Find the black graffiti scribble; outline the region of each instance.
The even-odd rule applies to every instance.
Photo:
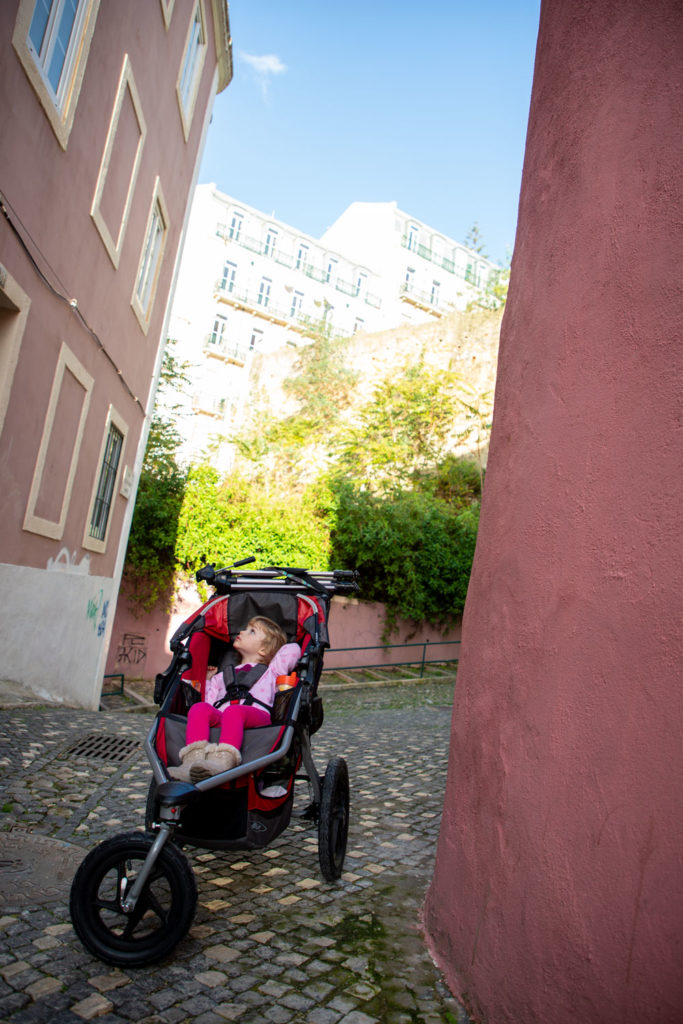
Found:
[[[147,651],[147,637],[143,635],[133,634],[124,634],[118,647],[116,660],[118,664],[139,665],[146,659]]]

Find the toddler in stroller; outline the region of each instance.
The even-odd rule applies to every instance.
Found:
[[[216,594],[179,628],[171,641],[172,661],[167,670],[156,677],[155,700],[161,707],[144,745],[152,770],[145,817],[145,831],[125,833],[102,842],[84,857],[71,886],[70,910],[75,932],[93,954],[110,964],[131,967],[160,960],[169,953],[190,929],[198,897],[194,875],[181,845],[217,851],[262,849],[275,839],[290,823],[296,778],[307,780],[310,802],[302,817],[317,826],[319,865],[324,878],[331,883],[340,877],[346,852],[349,818],[349,778],[344,757],[332,756],[322,777],[317,771],[311,751],[311,737],[323,723],[322,701],[318,693],[324,651],[329,645],[327,622],[332,596],[358,592],[355,571],[312,572],[290,568],[232,572],[255,559],[250,558],[217,572],[212,565],[200,570],[197,578],[213,585]],[[260,700],[265,689],[269,711],[254,704],[229,705],[257,710],[262,725],[240,711],[238,730],[245,724],[241,745],[237,733],[222,733],[224,715],[212,726],[214,691],[223,682],[228,699],[246,699],[236,680],[246,671],[248,692]],[[188,759],[189,717],[207,714],[202,759]],[[278,648],[274,660],[257,627],[248,639],[242,632],[257,620],[275,623]],[[288,665],[290,656],[295,660],[288,690],[273,693],[282,658]],[[215,757],[225,735],[232,735],[235,753],[224,761]],[[215,665],[220,671],[206,683],[207,664]],[[213,763],[208,765],[209,744],[216,744]],[[192,713],[202,703],[208,710]]]
[[[179,751],[180,765],[167,768],[170,777],[177,780],[196,782],[228,770],[242,762],[241,747],[245,728],[256,728],[269,725],[279,677],[288,675],[301,657],[301,649],[297,643],[288,644],[286,634],[278,624],[263,616],[256,616],[234,637],[233,647],[242,657],[232,674],[234,681],[226,686],[223,672],[218,673],[208,681],[204,700],[194,704],[189,708],[185,746]],[[219,741],[216,745],[209,742],[211,727],[220,727]]]

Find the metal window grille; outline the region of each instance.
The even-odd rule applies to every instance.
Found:
[[[123,435],[114,425],[110,424],[91,520],[90,527],[90,536],[98,540],[104,540],[107,528],[123,441]]]

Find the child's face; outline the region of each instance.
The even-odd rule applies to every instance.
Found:
[[[250,622],[245,629],[238,633],[233,642],[233,646],[242,656],[243,660],[251,660],[258,661],[262,659],[267,641],[266,635],[260,624]]]

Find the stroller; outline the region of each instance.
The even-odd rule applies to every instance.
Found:
[[[196,577],[214,587],[215,595],[179,627],[169,643],[173,656],[168,669],[156,677],[154,700],[161,708],[144,745],[153,773],[147,799],[144,832],[123,833],[103,842],[84,857],[71,886],[70,911],[75,931],[88,950],[107,963],[130,967],[158,961],[168,954],[191,928],[198,893],[192,868],[180,848],[184,845],[213,850],[263,849],[287,828],[291,817],[295,779],[306,779],[311,802],[303,815],[317,824],[321,875],[330,883],[341,876],[346,849],[349,817],[349,779],[345,759],[332,756],[322,778],[313,763],[310,739],[323,723],[323,708],[318,689],[325,647],[329,647],[327,623],[331,597],[359,591],[355,571],[312,572],[295,568],[232,571],[255,561],[253,556],[216,571],[214,564],[203,567]],[[203,698],[205,682],[202,678],[200,694],[186,678],[192,666],[191,639],[200,633],[211,664],[223,671],[237,660],[229,641],[257,614],[275,620],[303,652],[285,688],[276,695],[270,725],[245,730],[241,765],[193,784],[170,780],[166,767],[179,764],[179,751],[184,745],[188,709],[195,700]],[[216,741],[218,730],[212,730],[211,740]]]

